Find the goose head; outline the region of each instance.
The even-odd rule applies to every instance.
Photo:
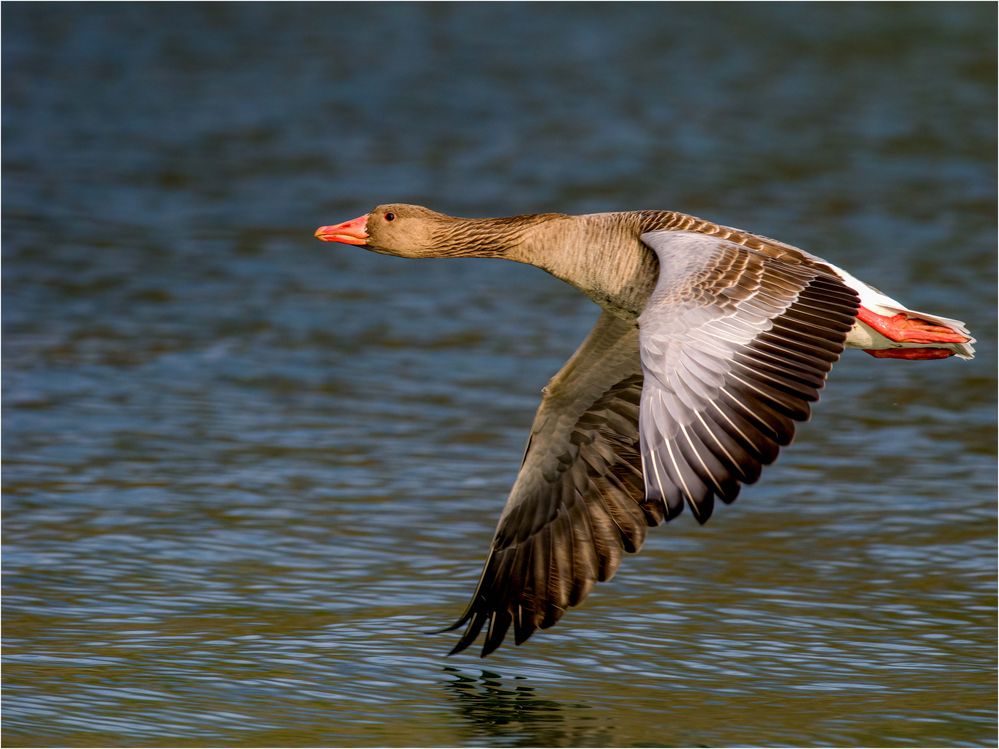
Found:
[[[378,206],[367,214],[339,224],[321,227],[314,233],[319,240],[360,246],[378,253],[411,258],[439,256],[445,248],[441,246],[441,234],[448,224],[453,224],[456,219],[420,206],[404,204],[386,204]]]

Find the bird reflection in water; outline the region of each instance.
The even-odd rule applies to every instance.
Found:
[[[468,724],[468,737],[480,737],[484,734],[513,742],[517,745],[554,746],[612,745],[613,733],[598,723],[595,715],[587,714],[588,706],[578,703],[566,703],[537,697],[535,688],[525,676],[504,676],[493,671],[481,670],[477,677],[449,665],[442,669],[448,677],[445,689],[456,705],[458,715]]]

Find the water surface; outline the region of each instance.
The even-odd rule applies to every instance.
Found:
[[[994,745],[996,740],[995,269],[995,6],[984,5],[70,5],[3,5],[3,740],[6,745]],[[911,305],[968,321],[980,341],[974,362],[889,362],[852,352],[837,365],[812,421],[758,484],[699,528],[688,514],[651,534],[645,549],[552,630],[482,661],[473,653],[447,658],[454,636],[426,634],[456,619],[473,589],[544,383],[583,338],[598,313],[589,301],[538,270],[499,261],[404,261],[313,241],[312,229],[402,199],[464,216],[670,207],[781,238],[828,258]]]

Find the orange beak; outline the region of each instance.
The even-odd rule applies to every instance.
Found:
[[[366,214],[352,220],[336,225],[319,227],[315,232],[315,236],[322,241],[331,242],[336,242],[353,245],[366,245],[369,236],[366,229],[368,215]]]

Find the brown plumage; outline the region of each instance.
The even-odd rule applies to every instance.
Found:
[[[712,515],[715,499],[732,503],[742,485],[754,482],[794,435],[795,423],[806,420],[828,373],[846,345],[897,358],[972,357],[972,340],[961,322],[910,311],[827,262],[789,245],[672,211],[644,211],[585,215],[543,214],[497,219],[458,219],[419,206],[384,205],[357,219],[317,230],[317,237],[405,257],[499,257],[535,265],[580,289],[604,309],[587,339],[545,388],[519,474],[501,516],[476,590],[464,613],[449,629],[467,626],[452,653],[466,649],[486,629],[482,655],[498,647],[512,627],[518,645],[538,629],[548,628],[587,596],[594,582],[610,579],[624,554],[640,550],[648,527],[677,516],[686,505],[701,524]]]

